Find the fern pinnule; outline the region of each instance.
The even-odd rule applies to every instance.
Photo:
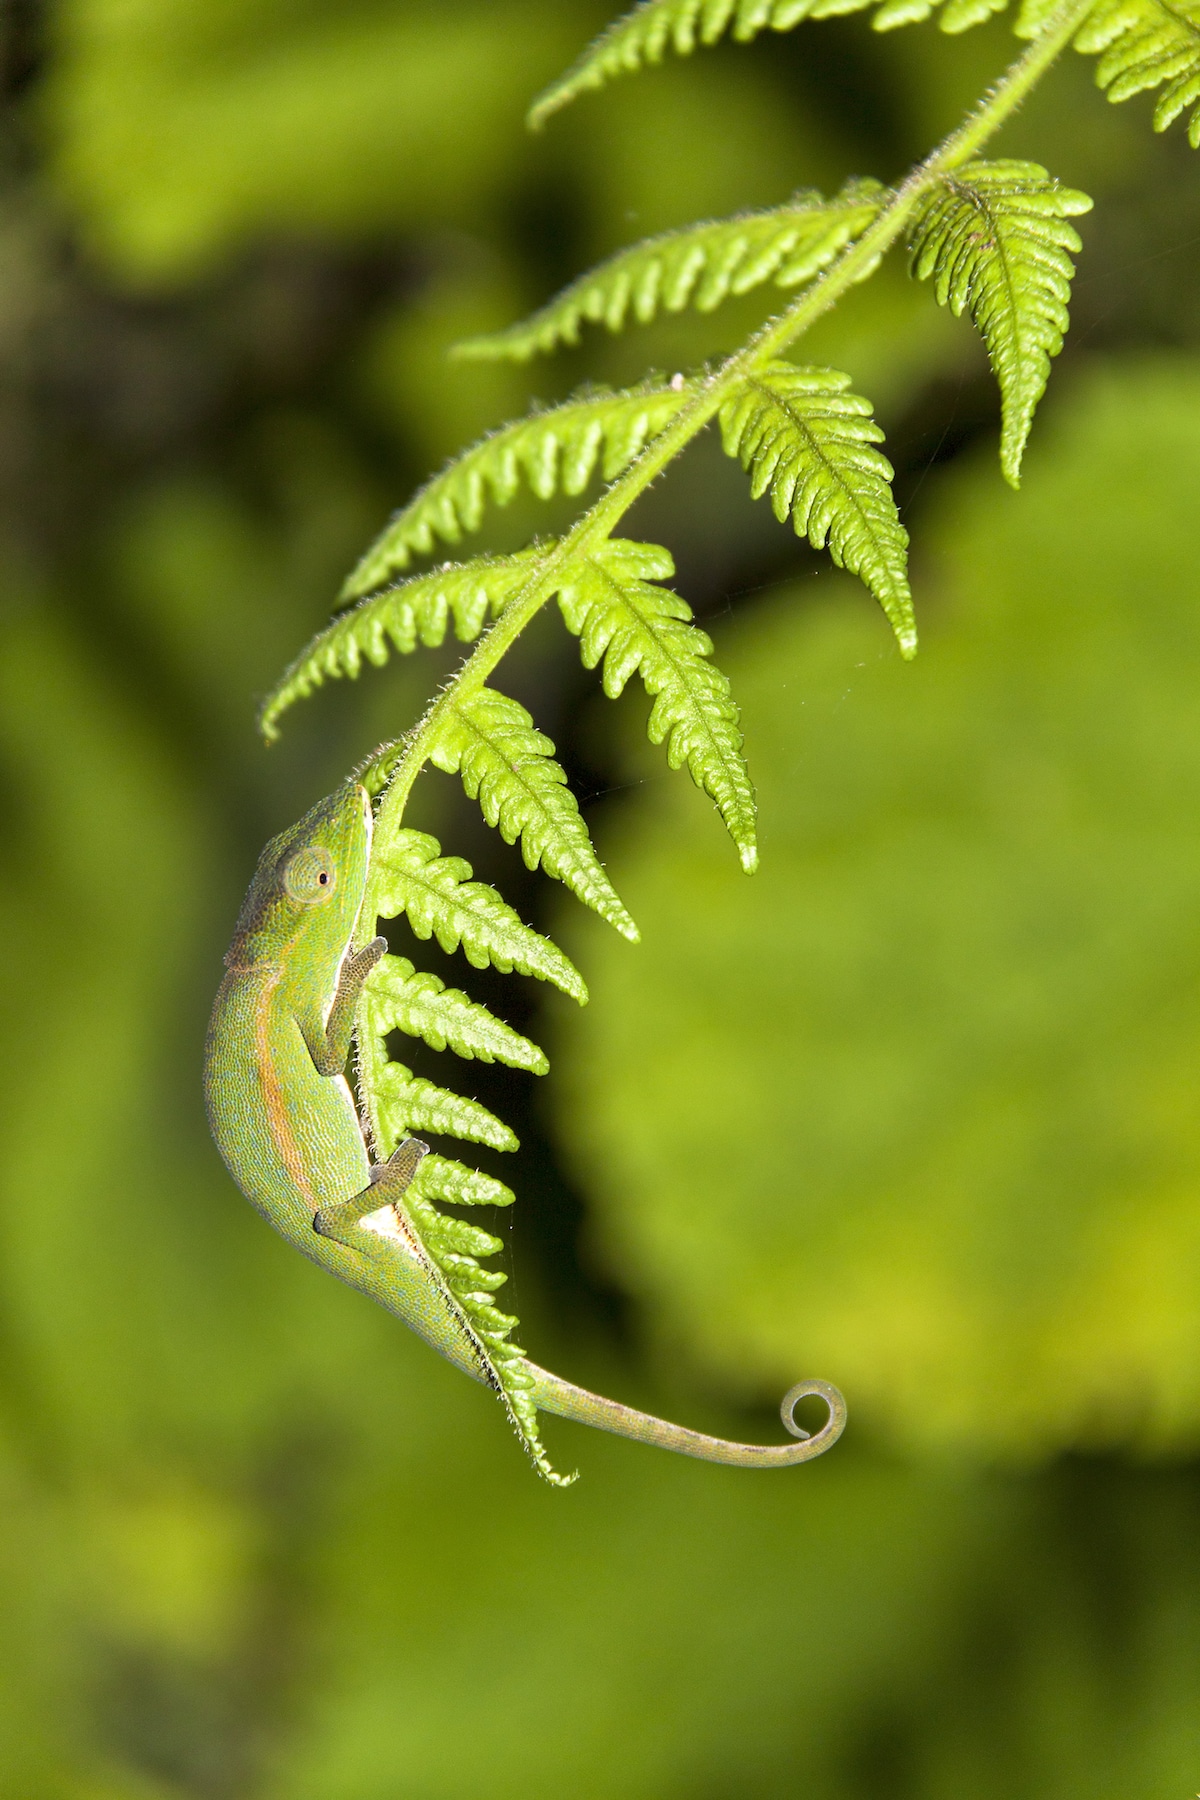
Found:
[[[551,116],[583,94],[600,88],[612,80],[661,62],[669,51],[685,57],[701,46],[711,46],[728,33],[736,42],[747,43],[767,29],[785,33],[807,19],[820,19],[865,10],[877,0],[646,0],[610,25],[565,74],[542,92],[528,112],[527,123],[539,130]],[[963,31],[1006,9],[1009,0],[882,0],[872,24],[881,31],[924,20],[938,10],[940,27],[949,34]]]
[[[373,1055],[363,1037],[359,1037],[360,1077],[372,1100],[372,1125],[382,1153],[387,1156],[406,1135],[427,1134],[450,1136],[504,1151],[515,1151],[520,1144],[510,1128],[478,1102],[419,1077],[404,1066],[388,1059],[381,1040]]]
[[[582,1004],[587,1000],[587,988],[580,973],[556,945],[527,926],[492,886],[472,880],[472,867],[463,858],[442,855],[438,841],[431,835],[403,828],[386,845],[378,844],[372,858],[371,905],[375,915],[390,918],[403,914],[415,935],[425,941],[435,935],[441,948],[449,954],[461,947],[468,961],[476,968],[494,967],[503,972],[515,971],[549,981]]]
[[[512,595],[524,584],[542,552],[535,547],[505,556],[481,557],[462,564],[448,563],[434,571],[367,597],[318,633],[268,696],[260,712],[259,727],[267,742],[279,739],[278,720],[289,707],[331,679],[357,677],[364,660],[378,667],[386,663],[393,649],[410,654],[419,643],[431,649],[441,645],[451,624],[460,642],[474,642],[489,617],[498,615]],[[379,781],[379,753],[372,760],[373,779]]]
[[[562,77],[543,92],[529,109],[528,124],[539,130],[552,115],[586,91],[597,89],[612,79],[661,61],[668,50],[686,56],[698,45],[712,45],[729,29],[737,41],[747,42],[764,29],[787,30],[808,12],[812,0],[644,0],[629,13],[613,22]]]
[[[776,359],[747,376],[719,413],[724,448],[751,474],[751,493],[756,499],[769,491],[775,513],[782,523],[791,516],[796,532],[819,550],[827,545],[835,562],[858,575],[879,602],[893,627],[903,656],[915,655],[916,635],[907,570],[907,533],[901,525],[891,489],[892,467],[875,446],[884,439],[867,401],[847,391],[851,378],[835,370],[802,367]]]
[[[1068,303],[1074,270],[1071,256],[1083,247],[1068,218],[1088,212],[1093,204],[1085,193],[1058,185],[1039,164],[1006,160],[969,162],[940,180],[919,211],[910,234],[910,267],[919,279],[933,279],[937,301],[959,315],[967,309],[983,339],[1002,394],[1001,466],[1011,486],[1019,486],[1021,461],[1036,407],[1047,385],[1050,359],[1060,351],[1069,322]]]
[[[487,687],[448,702],[429,750],[430,760],[447,773],[459,773],[469,798],[477,799],[486,819],[510,844],[520,840],[524,861],[530,870],[542,867],[631,941],[638,941],[637,928],[604,873],[564,773],[552,756],[554,744],[535,728],[528,712],[510,697]]]
[[[366,980],[361,1003],[370,1028],[381,1037],[396,1029],[421,1039],[438,1052],[450,1047],[460,1058],[495,1062],[543,1075],[550,1067],[543,1051],[460,990],[447,987],[435,974],[417,970],[407,958],[384,954]]]
[[[653,237],[622,251],[579,278],[528,319],[502,331],[456,345],[456,357],[523,360],[578,342],[582,325],[589,321],[619,333],[630,319],[646,325],[661,311],[678,313],[690,305],[703,313],[714,309],[730,295],[741,295],[770,280],[786,289],[810,280],[873,221],[886,196],[879,182],[855,178],[828,202],[814,191],[801,192],[782,207],[706,222]]]
[[[441,1200],[456,1205],[486,1205],[509,1206],[515,1202],[515,1194],[505,1184],[481,1172],[435,1154],[422,1158],[419,1172],[408,1192],[427,1201]],[[456,1246],[476,1254],[493,1254],[494,1250],[475,1249],[468,1240]],[[464,1231],[475,1229],[463,1224]],[[490,1243],[497,1247],[494,1237]]]
[[[744,760],[737,710],[724,675],[709,659],[712,641],[691,623],[691,609],[677,594],[658,584],[674,576],[673,558],[658,546],[611,539],[574,564],[559,593],[560,606],[569,629],[580,638],[584,665],[591,669],[602,661],[605,694],[618,697],[633,673],[638,672],[653,703],[647,729],[652,743],[666,742],[669,765],[676,769],[686,764],[697,786],[713,799],[749,873],[757,866],[756,820],[753,790]]]
[[[691,387],[680,381],[672,385],[651,382],[618,393],[599,389],[501,428],[470,448],[432,478],[392,520],[359,562],[343,586],[341,601],[351,601],[372,593],[407,568],[415,556],[431,554],[438,541],[452,545],[479,528],[489,504],[505,507],[525,485],[540,499],[547,500],[557,492],[579,495],[598,470],[604,480],[612,480],[626,469],[647,442],[675,417],[691,396]]]
[[[873,29],[884,32],[909,24],[923,22],[936,12],[940,29],[947,34],[955,35],[982,23],[995,14],[1007,10],[1008,0],[883,0],[876,8],[872,21]],[[859,5],[813,7],[811,17],[828,16],[831,12],[859,11],[862,5],[873,4],[875,0],[861,0]]]
[[[1192,148],[1200,148],[1200,7],[1192,0],[1099,0],[1076,36],[1075,45],[1082,53],[1100,55],[1095,79],[1111,101],[1120,102],[1149,89],[1162,88],[1152,117],[1155,131],[1164,131],[1190,106],[1187,135]]]

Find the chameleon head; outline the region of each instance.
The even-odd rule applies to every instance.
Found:
[[[351,781],[312,808],[297,824],[270,841],[264,849],[241,911],[226,963],[245,966],[262,961],[273,962],[296,950],[310,947],[317,958],[339,955],[351,938],[364,897],[372,834],[371,800],[363,786]]]

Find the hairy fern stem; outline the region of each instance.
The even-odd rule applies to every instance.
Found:
[[[483,636],[407,738],[379,806],[378,830],[385,840],[399,829],[409,795],[451,709],[479,690],[547,600],[553,596],[563,572],[607,539],[632,505],[753,375],[791,346],[854,285],[867,278],[908,227],[926,194],[948,173],[972,159],[1023,102],[1066,47],[1094,7],[1096,0],[1066,0],[1048,16],[1037,36],[958,127],[895,188],[873,222],[801,294],[698,385],[695,395],[606,490],[563,539],[547,549],[544,559]],[[364,943],[376,933],[379,875],[369,887],[359,934]],[[903,654],[915,653],[915,633],[900,641]]]

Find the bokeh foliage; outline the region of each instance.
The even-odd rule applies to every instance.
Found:
[[[647,944],[643,967],[594,931],[570,933],[592,983],[592,1011],[567,1025],[563,1115],[626,1282],[648,1297],[664,1327],[736,1379],[781,1382],[792,1367],[838,1367],[877,1426],[914,1449],[938,1444],[1023,1461],[1071,1447],[1186,1452],[1200,1441],[1200,1281],[1195,1072],[1200,961],[1200,852],[1192,826],[1200,801],[1200,632],[1189,499],[1200,479],[1200,366],[1190,360],[1115,363],[1075,385],[1020,500],[1009,501],[978,460],[940,479],[925,511],[927,617],[924,652],[911,682],[881,644],[875,620],[833,581],[804,606],[794,587],[741,611],[720,645],[741,700],[765,828],[763,871],[749,896],[712,841],[704,805],[650,777],[606,845]]]
[[[551,1425],[585,1479],[565,1497],[535,1483],[489,1398],[275,1241],[223,1178],[199,1115],[198,1048],[223,946],[258,846],[412,713],[441,670],[434,657],[320,700],[270,756],[253,739],[253,703],[306,638],[387,510],[465,439],[579,379],[685,367],[738,338],[749,313],[678,319],[535,373],[445,364],[452,338],[501,326],[628,238],[866,173],[889,179],[942,131],[1010,53],[1002,25],[953,44],[917,30],[882,44],[851,21],[693,59],[584,103],[539,144],[521,134],[523,104],[605,17],[585,0],[64,0],[5,13],[0,372],[0,769],[7,815],[5,1074],[0,1119],[0,1791],[37,1800],[363,1800],[489,1793],[890,1800],[996,1795],[1134,1800],[1194,1789],[1200,1763],[1200,1478],[1196,1470],[1195,1054],[1196,492],[1198,182],[1189,152],[1091,93],[1089,68],[1064,66],[1002,144],[1094,194],[1068,348],[1017,498],[994,473],[995,399],[971,337],[896,265],[812,340],[876,402],[927,552],[916,572],[925,650],[901,669],[866,601],[818,576],[707,445],[644,508],[735,676],[762,802],[763,871],[747,882],[698,796],[637,763],[558,636],[533,637],[514,681],[599,799],[593,818],[648,940],[638,951],[568,927],[595,998],[576,1022],[531,991],[512,1020],[558,1039],[540,1114],[531,1078],[478,1069],[478,1094],[522,1125],[523,1155],[486,1165],[518,1187],[511,1262],[531,1352],[569,1375],[704,1424],[753,1433],[756,1405],[810,1369],[847,1386],[853,1433],[825,1463],[770,1478],[693,1465]],[[455,813],[447,782],[418,803],[527,914],[543,904],[518,861]],[[514,504],[495,547],[517,545],[536,519]],[[395,948],[446,975],[428,944]]]

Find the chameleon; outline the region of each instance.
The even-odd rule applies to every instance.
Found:
[[[365,980],[387,949],[384,936],[355,946],[370,866],[374,814],[368,790],[353,777],[265,846],[238,918],[206,1039],[204,1079],[208,1119],[217,1148],[240,1191],[287,1241],[327,1271],[384,1306],[464,1373],[504,1394],[488,1351],[423,1246],[403,1200],[428,1146],[407,1136],[384,1163],[374,1163],[345,1070],[351,1053],[356,1008]],[[588,1391],[526,1360],[522,1368],[538,1410],[707,1461],[762,1469],[806,1462],[826,1451],[843,1431],[847,1410],[839,1390],[822,1380],[803,1380],[785,1395],[780,1414],[794,1441],[783,1445],[741,1443],[705,1435]],[[814,1393],[829,1409],[825,1424],[811,1437],[794,1420],[796,1402]]]

